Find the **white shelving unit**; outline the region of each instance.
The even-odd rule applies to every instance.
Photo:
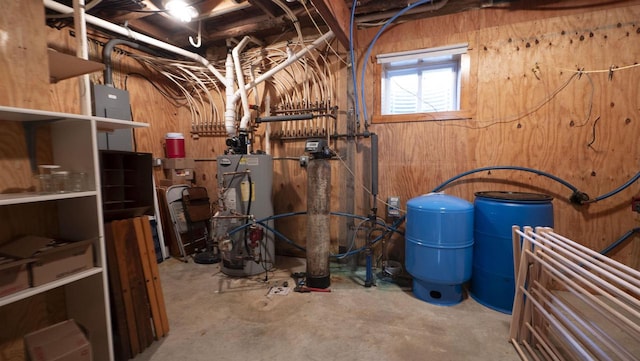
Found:
[[[0,106],[0,126],[5,122],[35,122],[30,124],[37,126],[46,124],[51,130],[51,137],[53,161],[64,169],[85,172],[88,176],[88,191],[61,193],[54,194],[28,193],[0,194],[0,207],[12,207],[30,203],[36,206],[55,202],[59,232],[58,237],[69,239],[94,239],[94,268],[49,283],[0,298],[0,307],[22,300],[59,287],[63,287],[66,300],[67,315],[86,327],[90,335],[95,360],[113,360],[112,338],[105,250],[100,184],[99,161],[97,145],[97,132],[118,129],[148,127],[148,124],[90,116]],[[24,154],[25,159],[31,155]]]

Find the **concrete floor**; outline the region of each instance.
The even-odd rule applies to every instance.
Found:
[[[169,259],[159,265],[170,327],[169,335],[155,342],[133,360],[137,361],[190,360],[283,360],[438,360],[520,360],[514,349],[507,340],[510,316],[489,309],[468,298],[454,306],[437,306],[415,298],[410,289],[389,281],[377,280],[377,287],[363,288],[364,268],[331,263],[331,293],[290,293],[286,295],[267,295],[271,287],[281,286],[286,280],[292,288],[291,272],[306,271],[304,258],[278,257],[275,272],[270,272],[268,281],[264,282],[264,274],[245,278],[232,278],[220,273],[220,265],[202,265]]]

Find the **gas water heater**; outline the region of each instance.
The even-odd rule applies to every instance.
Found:
[[[230,154],[217,156],[217,178],[219,194],[218,210],[213,217],[213,234],[218,243],[222,258],[221,271],[227,275],[239,277],[255,275],[267,271],[273,267],[275,259],[274,233],[268,229],[274,229],[273,220],[267,219],[273,215],[272,194],[273,172],[273,160],[271,156],[266,154]]]

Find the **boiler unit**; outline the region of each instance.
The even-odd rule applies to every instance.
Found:
[[[273,216],[272,193],[273,171],[273,160],[271,156],[266,154],[229,154],[217,156],[217,176],[219,195],[218,209],[213,218],[213,235],[218,244],[222,257],[222,272],[228,275],[238,277],[255,275],[266,271],[272,268],[275,260],[275,250],[273,228],[274,221],[268,218]]]

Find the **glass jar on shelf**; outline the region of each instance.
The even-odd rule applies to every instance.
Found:
[[[39,192],[44,193],[51,193],[55,192],[54,177],[54,173],[60,169],[60,165],[51,165],[48,164],[44,165],[38,165],[38,173],[35,177],[37,182],[37,188]]]

